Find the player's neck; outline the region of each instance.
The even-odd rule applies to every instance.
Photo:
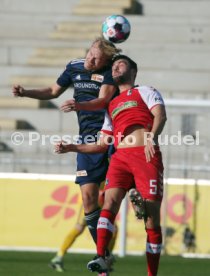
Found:
[[[119,85],[119,87],[120,93],[126,90],[133,88],[134,85],[132,84],[123,84]]]

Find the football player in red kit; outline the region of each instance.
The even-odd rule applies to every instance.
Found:
[[[114,143],[116,151],[112,156],[108,171],[106,178],[105,195],[105,199],[98,223],[97,230],[97,256],[87,264],[88,270],[101,272],[107,270],[107,265],[105,261],[105,252],[113,233],[115,218],[119,210],[122,200],[128,191],[133,188],[135,182],[135,193],[132,193],[132,197],[136,197],[140,196],[144,199],[146,211],[145,222],[145,227],[147,235],[146,251],[147,259],[148,276],[156,276],[157,274],[162,244],[162,236],[160,224],[160,210],[163,193],[163,169],[162,158],[158,143],[158,135],[162,132],[166,119],[166,115],[164,103],[161,95],[156,89],[145,86],[133,86],[137,72],[137,66],[135,62],[125,55],[120,55],[114,58],[112,69],[112,76],[120,91],[120,95],[113,99],[109,104],[103,127],[102,127],[100,140],[96,143],[83,145],[76,145],[72,144],[66,145],[60,143],[56,145],[55,150],[57,153],[74,152],[101,152],[106,151],[111,138]]]

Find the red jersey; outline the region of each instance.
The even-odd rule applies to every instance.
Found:
[[[152,129],[153,121],[153,116],[150,110],[155,106],[160,104],[163,105],[165,104],[161,95],[158,91],[151,87],[144,86],[138,87],[140,86],[121,92],[120,95],[115,98],[109,103],[108,110],[108,114],[106,114],[104,122],[102,129],[102,132],[109,134],[114,136],[115,148],[121,140],[119,137],[122,138],[127,128],[133,125],[140,125],[149,131]]]

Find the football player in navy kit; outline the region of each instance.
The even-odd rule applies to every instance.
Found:
[[[111,62],[114,55],[118,54],[121,50],[117,48],[111,43],[102,38],[98,38],[93,43],[88,51],[85,59],[76,59],[69,62],[64,71],[53,85],[42,89],[26,89],[20,85],[13,85],[13,94],[17,97],[27,97],[42,100],[47,100],[59,97],[69,86],[73,85],[74,89],[74,100],[71,105],[67,102],[62,106],[62,110],[69,111],[68,109],[77,110],[77,114],[79,126],[79,132],[80,142],[84,143],[86,136],[90,135],[97,140],[97,134],[100,130],[103,124],[106,106],[113,96],[116,90],[112,77],[111,66]],[[108,166],[108,162],[107,153],[85,154],[78,153],[77,158],[77,173],[76,182],[80,185],[86,221],[88,227],[94,241],[96,242],[97,232],[97,224],[100,214],[100,210],[98,203],[99,185],[105,178]],[[77,102],[76,107],[74,102]]]
[[[163,193],[163,169],[162,156],[158,144],[158,135],[162,132],[167,118],[163,99],[160,93],[154,88],[145,86],[135,86],[134,84],[137,72],[137,64],[127,56],[123,55],[117,55],[113,61],[112,72],[113,78],[120,90],[120,94],[109,103],[103,126],[101,132],[100,140],[96,143],[81,145],[70,144],[66,145],[59,143],[55,146],[55,151],[59,154],[68,152],[93,153],[106,151],[110,142],[114,142],[116,150],[111,159],[110,164],[106,178],[105,195],[105,201],[98,221],[97,250],[97,255],[93,260],[88,263],[87,268],[92,271],[104,272],[109,270],[106,260],[106,249],[111,239],[114,228],[114,222],[122,201],[128,191],[133,203],[135,207],[140,207],[139,198],[143,199],[144,206],[146,212],[144,216],[145,228],[147,236],[146,249],[148,276],[156,276],[158,271],[160,257],[162,245],[162,235],[160,223],[160,210]]]

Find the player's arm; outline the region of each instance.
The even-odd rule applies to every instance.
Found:
[[[153,115],[154,116],[153,125],[150,133],[152,134],[154,138],[153,139],[156,144],[158,140],[158,135],[160,135],[161,134],[167,119],[165,107],[164,105],[156,105],[151,111],[151,112]]]
[[[42,100],[47,100],[59,97],[66,89],[66,88],[59,86],[56,82],[55,84],[49,87],[37,89],[26,89],[23,87],[19,85],[14,85],[12,89],[13,95],[16,97],[25,97],[37,99]]]
[[[164,127],[165,123],[167,119],[166,115],[165,106],[160,104],[158,104],[152,108],[151,112],[153,115],[154,116],[152,129],[151,130],[147,135],[147,139],[145,149],[145,154],[147,162],[150,162],[152,157],[154,157],[155,153],[154,144],[158,145],[158,135],[160,135]]]
[[[84,144],[65,144],[61,141],[55,145],[55,152],[59,154],[64,153],[70,152],[87,153],[102,153],[107,151],[108,150],[108,146],[112,143],[113,128],[112,124],[111,119],[107,112],[106,112],[104,120],[104,124],[103,124],[99,139],[94,143]]]
[[[72,152],[83,153],[101,153],[106,152],[108,148],[109,139],[106,134],[101,134],[99,139],[98,141],[94,143],[84,144],[64,144],[62,141],[56,144],[54,150],[55,148],[55,153],[61,154],[64,153]]]
[[[145,145],[145,149],[144,150],[147,162],[150,162],[152,157],[154,157],[155,151],[154,144],[158,145],[158,136],[162,131],[166,121],[166,113],[165,108],[164,101],[159,91],[152,87],[143,86],[139,88],[141,93],[142,98],[153,116],[153,125],[151,131],[147,133],[146,141],[144,141]]]
[[[98,98],[90,101],[86,101],[78,103],[73,99],[65,101],[62,105],[61,108],[62,111],[67,112],[79,110],[92,111],[100,110],[101,109],[105,109],[116,91],[116,87],[112,85],[105,84],[101,86],[101,87]]]

